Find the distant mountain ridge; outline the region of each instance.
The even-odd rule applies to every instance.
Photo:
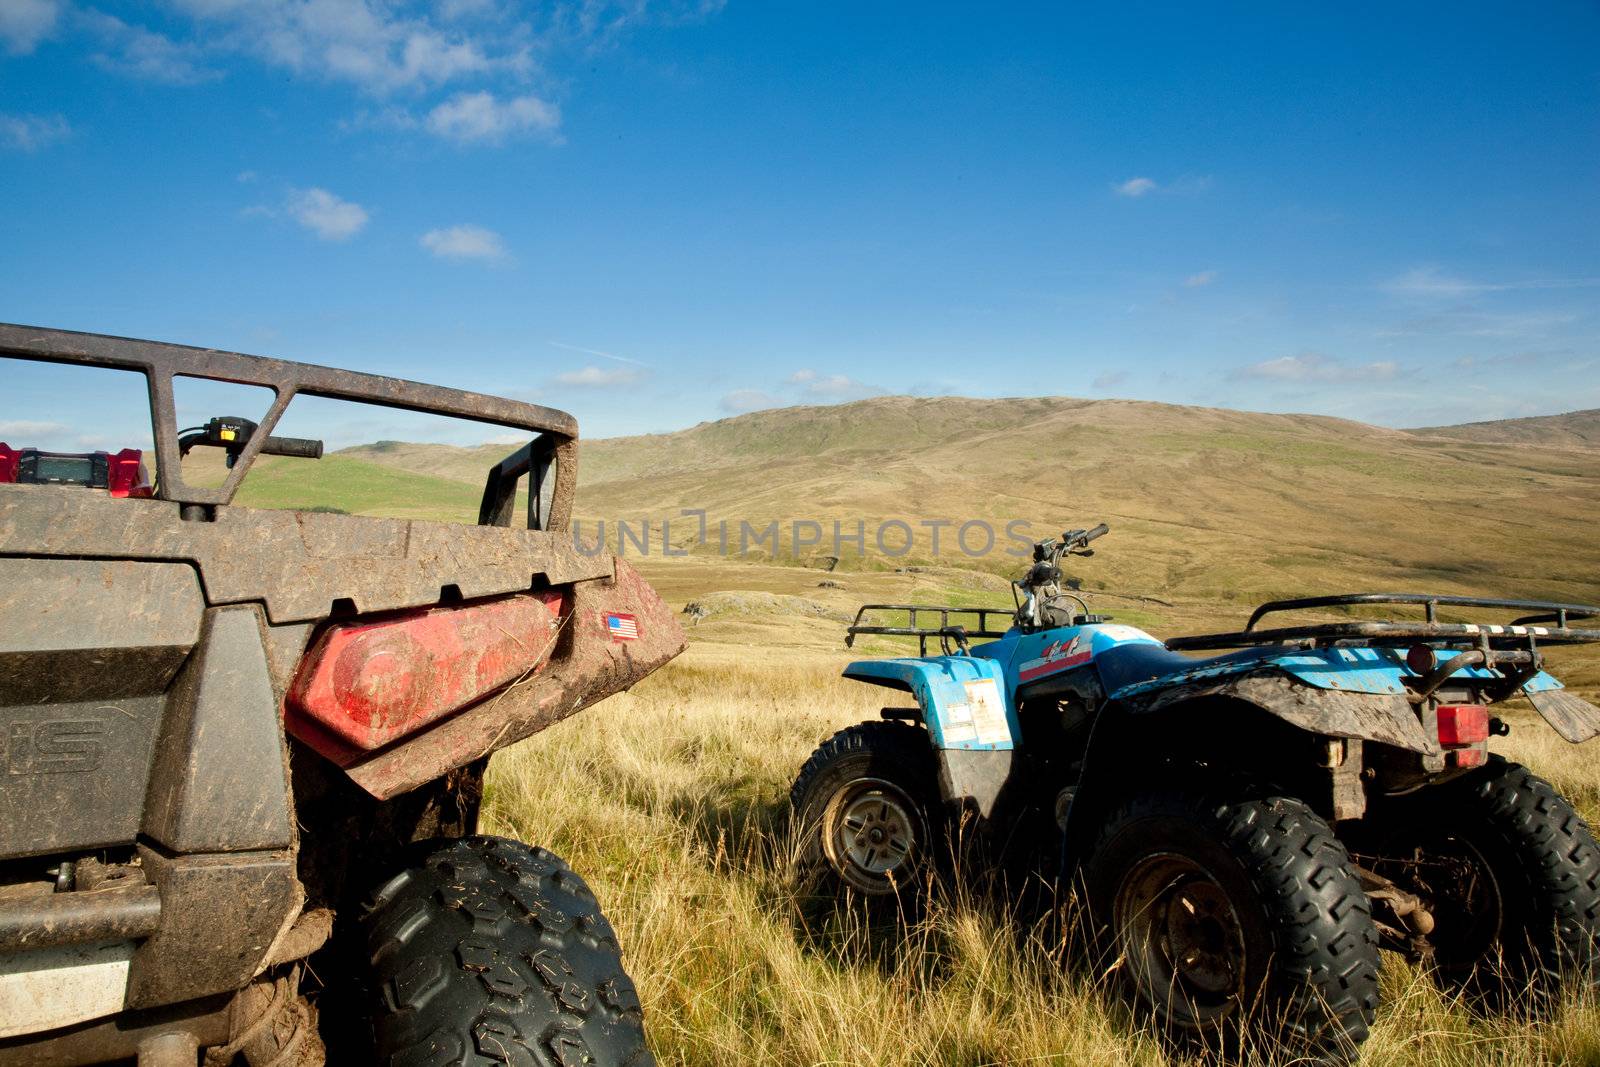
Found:
[[[1420,428],[1408,431],[1419,435],[1440,436],[1490,443],[1508,443],[1576,448],[1600,448],[1600,409],[1586,409],[1555,415],[1477,422],[1438,427]]]

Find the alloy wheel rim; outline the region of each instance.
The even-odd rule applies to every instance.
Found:
[[[911,799],[897,785],[880,779],[860,779],[849,784],[832,799],[826,813],[823,840],[828,859],[846,882],[863,893],[876,895],[894,892],[910,882],[910,873],[918,859],[922,822]]]

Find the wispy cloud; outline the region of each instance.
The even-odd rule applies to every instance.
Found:
[[[1100,391],[1111,389],[1125,383],[1129,378],[1129,374],[1125,371],[1108,371],[1095,377],[1091,383],[1091,388]]]
[[[59,422],[27,420],[0,420],[0,440],[11,439],[9,443],[15,445],[17,440],[34,438],[65,433],[69,431],[69,427]]]
[[[1399,373],[1398,365],[1392,361],[1380,361],[1363,364],[1353,364],[1332,358],[1321,353],[1308,351],[1294,355],[1283,356],[1237,369],[1231,376],[1237,379],[1251,379],[1285,383],[1305,383],[1342,384],[1393,380]]]
[[[62,115],[0,114],[0,146],[26,152],[33,152],[71,137],[72,128]]]
[[[741,414],[753,411],[779,407],[784,403],[782,399],[766,391],[754,389],[742,389],[727,393],[720,399],[720,406],[723,411],[733,414]]]
[[[293,219],[325,241],[345,241],[363,229],[369,220],[369,214],[360,204],[344,200],[321,187],[291,192],[286,210]]]
[[[503,262],[509,258],[501,236],[495,232],[480,226],[465,224],[429,231],[420,237],[420,244],[437,257],[454,261],[476,260],[490,262]]]
[[[1451,299],[1495,292],[1576,289],[1600,287],[1600,278],[1563,278],[1492,282],[1476,281],[1446,274],[1433,265],[1414,268],[1383,282],[1380,287],[1385,292],[1396,297]]]
[[[221,78],[221,73],[203,65],[200,48],[191,43],[179,43],[160,33],[129,24],[114,16],[99,11],[85,10],[78,15],[79,21],[100,41],[101,49],[93,55],[94,62],[110,71],[139,79],[177,85],[190,85]]]
[[[1402,337],[1436,335],[1517,339],[1531,339],[1543,337],[1576,321],[1579,315],[1569,312],[1534,311],[1524,312],[1490,312],[1471,307],[1462,307],[1406,320],[1379,331],[1379,337]]]
[[[596,356],[622,363],[642,367],[649,366],[643,361],[606,351],[574,345],[554,340],[547,340],[547,344],[560,349]]]
[[[647,376],[643,369],[625,366],[609,368],[588,366],[577,370],[560,373],[553,377],[554,383],[561,386],[577,388],[607,388],[631,386],[639,383]]]
[[[795,387],[807,398],[833,402],[883,395],[884,390],[868,385],[848,376],[839,374],[824,375],[808,368],[794,372],[788,379],[788,384]]]
[[[1206,270],[1194,274],[1184,279],[1182,286],[1189,288],[1196,288],[1210,285],[1218,279],[1219,272],[1215,270]]]
[[[435,135],[464,144],[499,144],[512,137],[522,135],[556,136],[561,120],[559,106],[528,94],[503,100],[488,91],[458,93],[432,109],[424,121],[425,128]]]
[[[173,5],[193,17],[214,48],[246,52],[273,66],[353,85],[369,93],[382,94],[442,85],[459,78],[502,72],[525,74],[531,69],[530,46],[526,33],[473,34],[437,25],[427,15],[375,0],[311,0],[173,0]]]
[[[52,34],[58,23],[63,5],[56,0],[5,0],[0,5],[0,45],[11,55],[24,55],[32,53],[40,43]]]
[[[1161,182],[1147,176],[1137,176],[1111,185],[1114,195],[1129,198],[1141,198],[1154,194],[1161,194],[1182,196],[1197,195],[1206,191],[1212,186],[1212,180],[1209,176],[1197,175],[1184,175],[1170,181]]]

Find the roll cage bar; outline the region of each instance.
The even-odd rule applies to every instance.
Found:
[[[194,507],[208,509],[230,503],[245,475],[293,397],[301,394],[448,416],[528,431],[533,439],[490,470],[478,520],[485,525],[509,525],[519,477],[529,474],[529,527],[535,529],[563,529],[569,521],[576,486],[578,425],[574,417],[560,410],[498,397],[388,377],[225,351],[103,335],[0,323],[0,355],[44,362],[106,367],[143,373],[148,384],[159,483],[155,496],[184,505],[186,516]],[[275,397],[220,488],[189,487],[182,478],[173,384],[176,375],[269,388]]]

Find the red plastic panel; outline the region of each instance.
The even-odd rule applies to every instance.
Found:
[[[378,749],[540,668],[548,659],[559,629],[560,593],[521,595],[473,606],[432,609],[375,622],[338,623],[326,628],[307,656],[286,698],[290,712],[305,716],[350,745],[365,751]]]
[[[112,497],[150,497],[154,489],[147,483],[141,450],[128,448],[108,456],[108,487]]]
[[[13,483],[17,481],[20,456],[19,452],[10,448],[4,443],[0,441],[0,483]]]
[[[1438,709],[1438,735],[1441,745],[1448,747],[1475,744],[1486,741],[1489,736],[1489,719],[1487,707],[1482,705],[1441,705]]]

